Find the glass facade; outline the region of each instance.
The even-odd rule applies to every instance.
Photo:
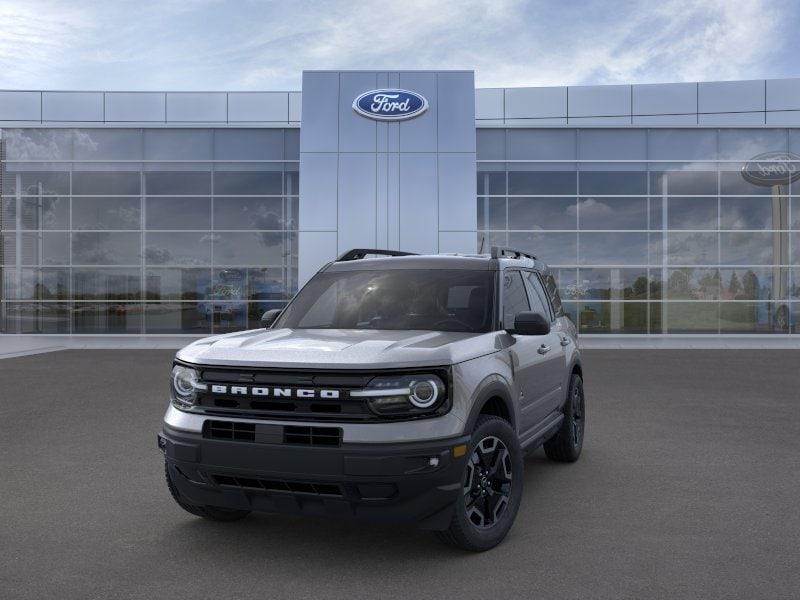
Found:
[[[565,306],[583,333],[667,334],[674,333],[730,334],[752,333],[777,334],[800,333],[800,181],[790,181],[800,168],[800,129],[496,129],[478,129],[477,209],[479,246],[507,245],[533,252],[555,268]],[[754,183],[746,176],[754,158],[765,153],[782,153],[761,165],[774,171],[767,181]]]
[[[230,331],[255,326],[264,310],[282,306],[297,290],[297,251],[299,130],[290,128],[260,129],[170,129],[3,129],[2,191],[0,209],[0,333],[180,333],[203,334]]]

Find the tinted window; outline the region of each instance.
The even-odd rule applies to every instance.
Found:
[[[531,307],[531,311],[542,314],[545,318],[552,319],[552,315],[543,289],[536,274],[532,272],[525,272],[524,277],[527,284],[527,289]]]
[[[304,287],[277,322],[275,327],[338,329],[431,330],[446,331],[483,332],[491,330],[493,310],[493,273],[489,271],[445,270],[389,270],[385,271],[361,271],[318,274]]]
[[[552,275],[548,275],[545,279],[548,294],[556,315],[557,316],[563,316],[564,312],[559,293],[554,277]]]
[[[518,313],[531,310],[527,294],[519,271],[506,271],[503,275],[503,323],[504,327],[513,327],[515,317]]]

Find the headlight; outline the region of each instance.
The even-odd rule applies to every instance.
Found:
[[[199,374],[196,370],[179,365],[175,365],[172,370],[171,379],[171,398],[176,407],[181,408],[188,408],[196,404],[197,396],[197,391],[205,391],[207,388],[206,384],[201,383]]]
[[[350,397],[361,398],[366,398],[370,409],[377,414],[383,416],[416,416],[446,411],[448,398],[445,385],[441,377],[433,374],[385,376],[373,378],[365,389],[350,392]]]

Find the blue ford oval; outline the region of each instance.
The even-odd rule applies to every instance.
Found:
[[[381,89],[369,91],[360,95],[353,101],[353,109],[361,115],[372,119],[388,121],[394,121],[412,118],[421,114],[429,107],[426,98],[414,92],[400,89]]]

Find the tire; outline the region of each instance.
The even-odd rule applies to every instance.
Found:
[[[508,422],[496,416],[481,416],[477,422],[469,444],[468,456],[463,475],[463,491],[456,502],[453,518],[448,529],[436,534],[442,541],[465,550],[480,552],[493,548],[503,540],[512,526],[520,505],[523,488],[523,456],[516,434]]]
[[[545,454],[551,460],[559,462],[573,462],[577,461],[581,453],[584,438],[585,422],[585,403],[582,377],[573,372],[570,381],[568,396],[563,409],[564,417],[561,426],[555,436],[544,443]]]
[[[242,519],[250,514],[250,510],[228,509],[219,507],[194,505],[187,502],[183,499],[173,482],[167,462],[165,460],[165,475],[168,488],[175,502],[186,511],[196,516],[215,521],[231,522]]]

